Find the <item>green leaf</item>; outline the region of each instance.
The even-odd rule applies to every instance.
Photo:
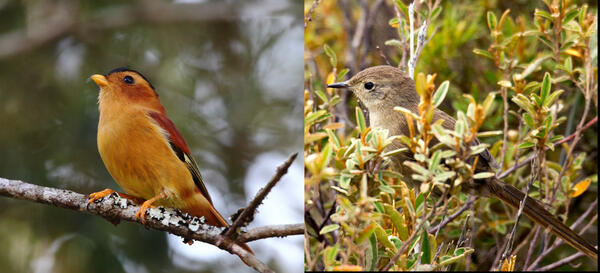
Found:
[[[451,178],[455,176],[456,173],[453,171],[447,171],[436,175],[433,179],[436,182],[443,182],[446,180]]]
[[[363,134],[367,128],[365,118],[361,109],[359,108],[361,107],[357,107],[356,106],[355,111],[356,120],[358,124],[360,129],[360,133]]]
[[[383,157],[387,157],[396,155],[408,150],[408,148],[400,148],[388,152],[384,152],[384,153],[380,155]]]
[[[433,97],[433,104],[436,108],[441,104],[445,97],[447,93],[449,85],[449,81],[444,81],[438,88],[435,93]]]
[[[538,58],[529,64],[521,74],[523,79],[529,75],[541,65],[541,63],[547,59],[551,58],[552,56],[551,54],[547,54]]]
[[[326,257],[325,262],[326,264],[330,264],[335,262],[336,258],[335,258],[339,252],[339,244],[335,244],[335,245],[327,247],[324,252],[324,256]]]
[[[532,82],[527,83],[523,89],[523,92],[527,92],[532,89],[536,89],[539,88],[540,83],[536,81],[532,81]]]
[[[563,139],[564,137],[561,135],[556,135],[552,137],[549,140],[549,142],[554,143],[558,141]]]
[[[441,12],[442,11],[442,7],[441,6],[437,6],[431,13],[430,17],[430,21],[434,20]]]
[[[440,150],[436,150],[432,156],[430,161],[428,169],[434,171],[436,170],[439,164],[441,159],[440,154],[441,156],[441,152]]]
[[[400,10],[403,14],[406,19],[408,19],[408,9],[404,3],[400,0],[396,0],[395,2],[398,6]]]
[[[571,73],[573,69],[572,60],[572,58],[570,56],[565,59],[565,67],[569,73]]]
[[[423,229],[423,236],[421,247],[422,254],[421,259],[421,263],[424,264],[430,264],[431,262],[432,257],[431,256],[432,250],[430,245],[428,233],[426,231],[424,227]]]
[[[338,224],[330,224],[325,226],[320,230],[319,234],[325,234],[339,229],[340,225]]]
[[[401,47],[405,44],[401,41],[396,39],[391,39],[386,41],[385,40],[384,45],[389,46]]]
[[[470,155],[474,155],[479,154],[485,150],[489,145],[485,143],[481,143],[481,144],[474,146],[470,147],[471,149]]]
[[[430,175],[429,174],[430,172],[426,169],[420,165],[416,163],[409,161],[404,161],[403,164],[409,167],[415,171],[416,172],[424,176]]]
[[[497,18],[493,12],[489,11],[487,13],[487,19],[488,27],[490,31],[490,32],[494,32],[496,30],[497,22]]]
[[[389,204],[384,204],[386,216],[387,214],[396,228],[396,229],[401,240],[406,240],[409,236],[407,227],[404,219],[404,215],[401,214]]]
[[[583,25],[587,12],[588,6],[589,5],[585,4],[579,9],[579,14],[578,18],[579,22],[579,25]]]
[[[337,68],[337,57],[334,51],[326,44],[324,44],[324,50],[326,54],[329,58],[331,66],[335,68],[336,66]]]
[[[394,194],[395,192],[393,188],[387,185],[381,185],[378,187],[380,191],[391,194]]]
[[[343,68],[345,69],[340,70],[340,72],[338,72],[337,79],[343,79],[345,75],[349,72],[349,69],[347,68]]]
[[[481,172],[473,175],[473,179],[482,179],[489,178],[494,176],[496,175],[492,172]]]
[[[375,223],[375,232],[374,232],[377,239],[383,246],[393,251],[394,252],[398,251],[397,250],[395,246],[388,238],[388,236],[384,229],[376,222],[372,222]]]
[[[323,170],[329,163],[332,155],[331,147],[328,142],[323,149],[322,153],[321,151],[321,156],[320,160],[316,166],[319,171]]]
[[[565,91],[561,89],[552,93],[545,102],[544,105],[545,107],[549,107],[554,104],[554,103],[558,98],[558,97]]]
[[[421,118],[420,117],[411,111],[403,107],[399,106],[396,106],[392,109],[395,111],[403,113],[410,115],[413,119],[417,120]]]
[[[533,147],[535,144],[531,142],[527,141],[528,142],[521,143],[518,148],[521,149]]]
[[[318,110],[318,111],[308,114],[306,118],[305,119],[305,126],[309,126],[313,124],[314,123],[319,122],[329,117],[332,114],[330,114],[325,110]]]
[[[423,205],[424,205],[425,198],[422,192],[421,193],[420,192],[415,200],[415,205],[417,214],[423,209]]]
[[[521,108],[525,110],[531,114],[532,116],[535,112],[535,109],[527,97],[526,97],[522,94],[516,94],[518,95],[512,97],[511,100]]]
[[[532,97],[536,104],[536,106],[540,107],[541,106],[543,105],[543,101],[542,101],[541,97],[534,93],[533,92],[530,96]]]
[[[354,241],[358,244],[360,244],[364,242],[367,238],[371,237],[374,232],[375,227],[375,223],[373,222],[372,222],[371,223],[359,232],[356,240]]]
[[[340,145],[341,145],[339,139],[332,129],[327,129],[325,130],[328,136],[329,140],[334,146],[336,150],[339,149]]]
[[[531,129],[535,129],[534,121],[530,114],[528,113],[523,113],[523,119],[526,125]]]
[[[328,99],[326,95],[320,90],[316,90],[315,93],[321,100],[322,101],[325,103],[329,102],[328,101]]]
[[[535,16],[539,16],[547,19],[551,21],[553,21],[553,20],[552,16],[548,12],[537,9],[535,11]]]
[[[378,256],[377,240],[375,235],[373,234],[371,234],[371,236],[369,238],[370,247],[372,251],[372,258],[371,265],[369,269],[371,271],[375,271],[376,269],[377,262],[379,257]]]
[[[565,14],[564,19],[563,17],[562,25],[565,25],[578,15],[579,10],[575,8],[573,8]]]
[[[477,55],[482,56],[488,58],[492,60],[494,60],[494,58],[487,50],[479,49],[475,48],[477,49],[473,49],[473,53]]]
[[[483,113],[486,117],[488,115],[490,111],[492,106],[493,106],[493,102],[496,94],[495,92],[490,92],[486,97],[483,103],[482,102],[483,109]]]
[[[551,77],[549,73],[547,72],[546,72],[543,79],[541,89],[541,101],[542,103],[537,105],[541,105],[545,104],[547,98],[551,88]]]
[[[463,120],[458,120],[455,124],[455,132],[456,136],[462,139],[464,135],[465,130],[465,126]]]
[[[380,202],[374,202],[375,207],[378,212],[380,213],[384,213],[385,211],[383,204]]]

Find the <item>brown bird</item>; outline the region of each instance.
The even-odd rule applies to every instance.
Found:
[[[348,88],[356,95],[369,111],[370,127],[387,129],[391,135],[409,135],[409,128],[403,114],[394,110],[394,106],[400,106],[418,114],[419,95],[417,94],[414,81],[399,69],[391,66],[376,66],[363,70],[347,81],[327,85],[331,88]],[[530,218],[543,227],[549,230],[575,248],[597,261],[598,250],[591,245],[556,218],[549,212],[537,200],[527,197],[523,212]],[[462,190],[474,195],[487,197],[494,196],[515,208],[519,208],[521,200],[525,199],[525,194],[516,188],[494,177],[485,179],[466,181],[461,184]],[[411,170],[403,167],[402,162],[414,159],[410,153],[404,153],[393,157],[391,167],[403,174],[410,186],[414,187],[418,185],[418,181],[414,181],[410,178]],[[487,149],[479,154],[479,162],[476,166],[477,172],[490,171],[497,165]],[[435,109],[432,123],[440,119],[444,120],[442,126],[447,129],[454,129],[455,119],[439,109]],[[388,151],[404,147],[400,141],[396,140],[385,149]],[[475,140],[473,144],[477,144],[479,140]],[[436,142],[432,141],[432,146]]]

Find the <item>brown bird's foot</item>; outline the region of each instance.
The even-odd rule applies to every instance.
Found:
[[[162,191],[161,193],[148,200],[144,201],[140,208],[136,214],[136,218],[141,220],[141,224],[145,224],[145,217],[144,219],[147,209],[148,209],[152,207],[152,203],[159,199],[165,198],[166,196]]]

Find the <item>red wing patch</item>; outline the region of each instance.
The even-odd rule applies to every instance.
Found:
[[[164,114],[156,112],[149,112],[149,116],[155,120],[159,125],[163,129],[168,132],[169,136],[169,142],[177,148],[187,154],[190,154],[190,150],[182,136],[177,129],[172,121]]]

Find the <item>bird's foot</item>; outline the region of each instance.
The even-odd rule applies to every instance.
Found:
[[[92,193],[88,195],[89,199],[88,204],[90,204],[97,200],[98,200],[107,196],[115,192],[114,190],[110,189],[106,189],[101,191]]]

